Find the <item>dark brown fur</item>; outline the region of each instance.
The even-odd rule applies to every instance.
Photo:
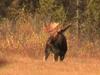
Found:
[[[63,33],[65,32],[65,29],[66,31],[69,27],[69,26],[63,29],[57,33],[56,37],[50,36],[47,41],[46,43],[45,52],[45,60],[47,60],[50,53],[53,53],[54,54],[54,58],[56,62],[58,59],[59,56],[60,58],[60,60],[63,61],[68,48],[67,47],[67,42],[66,38]]]

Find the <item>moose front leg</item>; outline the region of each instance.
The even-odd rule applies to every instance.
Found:
[[[47,60],[50,54],[50,52],[47,48],[47,50],[45,50],[45,60]]]

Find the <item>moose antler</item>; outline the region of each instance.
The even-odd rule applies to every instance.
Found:
[[[64,27],[59,31],[62,33],[64,33],[67,29],[71,27],[71,25],[66,26],[68,27]]]

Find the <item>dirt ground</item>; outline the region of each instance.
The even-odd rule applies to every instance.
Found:
[[[19,56],[12,56],[8,58],[10,59],[9,60],[4,62],[0,63],[0,75],[100,75],[100,60],[91,58],[80,58],[66,57],[65,61],[61,62],[60,61],[58,62],[53,62],[52,60],[52,56],[51,59],[50,57],[48,61],[44,61],[41,59],[37,59],[37,60],[32,58]]]

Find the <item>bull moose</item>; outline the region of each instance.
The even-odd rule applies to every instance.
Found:
[[[45,60],[47,60],[51,52],[52,53],[54,54],[54,60],[57,61],[58,61],[58,58],[60,58],[60,61],[63,61],[66,53],[68,49],[67,46],[67,40],[64,34],[64,33],[70,26],[70,25],[64,28],[60,29],[58,29],[58,25],[60,25],[58,23],[54,23],[50,26],[52,27],[48,27],[52,29],[47,31],[49,32],[50,36],[47,41],[46,43],[45,52]]]

